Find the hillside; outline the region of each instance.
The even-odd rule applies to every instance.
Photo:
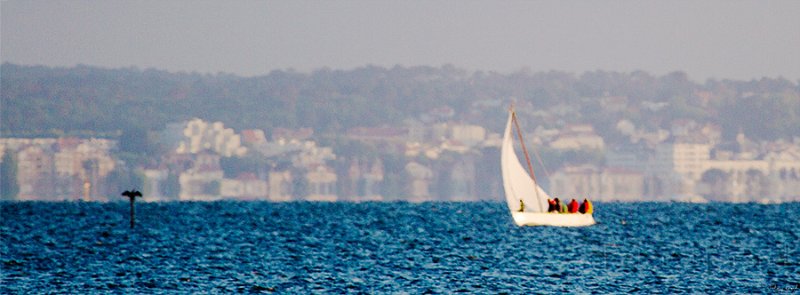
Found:
[[[578,110],[577,116],[562,116],[541,124],[555,126],[572,123],[591,123],[603,138],[616,139],[614,124],[623,118],[646,128],[667,128],[676,118],[719,124],[726,139],[740,130],[753,139],[790,138],[800,136],[800,84],[783,79],[764,78],[756,81],[709,80],[702,84],[689,80],[686,74],[678,72],[659,77],[643,72],[623,73],[595,71],[578,75],[560,72],[519,72],[508,74],[489,72],[468,72],[448,65],[440,67],[364,67],[346,71],[322,69],[309,73],[278,71],[260,77],[242,77],[226,74],[171,73],[152,69],[107,69],[84,66],[60,68],[6,64],[0,68],[2,112],[0,131],[6,136],[44,136],[70,134],[115,137],[125,133],[162,129],[168,123],[196,117],[211,121],[221,121],[234,129],[257,128],[269,131],[276,127],[292,128],[311,127],[318,134],[338,134],[357,126],[398,125],[406,118],[417,118],[437,108],[448,107],[454,111],[451,120],[477,124],[498,132],[504,118],[503,111],[509,101],[546,111],[565,105]],[[622,97],[626,103],[623,109],[608,108],[604,104],[613,97]]]

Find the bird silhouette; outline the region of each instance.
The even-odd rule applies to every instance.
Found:
[[[126,190],[120,195],[128,197],[130,200],[130,227],[134,229],[135,221],[135,209],[134,204],[136,196],[137,197],[142,197],[142,193],[136,190],[129,190],[131,191]]]
[[[142,197],[142,195],[139,191],[135,190],[131,190],[131,191],[126,190],[120,195],[128,197],[132,199],[136,197]]]

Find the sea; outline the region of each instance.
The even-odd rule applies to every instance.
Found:
[[[67,294],[119,293],[130,294],[243,293],[307,294],[423,294],[642,293],[800,294],[800,203],[771,204],[595,203],[597,225],[581,228],[515,227],[504,202],[440,202],[418,203],[396,202],[289,202],[285,203],[221,201],[195,202],[136,203],[136,226],[130,229],[128,202],[0,202],[0,294]]]

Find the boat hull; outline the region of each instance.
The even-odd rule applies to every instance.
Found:
[[[573,227],[590,226],[596,224],[592,214],[586,214],[574,213],[570,214],[548,213],[518,212],[511,212],[515,223],[519,226],[548,226]]]

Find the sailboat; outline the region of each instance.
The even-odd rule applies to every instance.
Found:
[[[501,150],[501,166],[503,182],[507,204],[514,221],[519,226],[552,226],[569,227],[588,226],[596,223],[592,214],[573,213],[569,214],[547,213],[549,195],[538,185],[530,162],[530,158],[525,147],[514,110],[511,107],[505,130]],[[516,126],[518,136],[527,161],[530,174],[523,167],[514,150],[514,137],[511,130]]]

